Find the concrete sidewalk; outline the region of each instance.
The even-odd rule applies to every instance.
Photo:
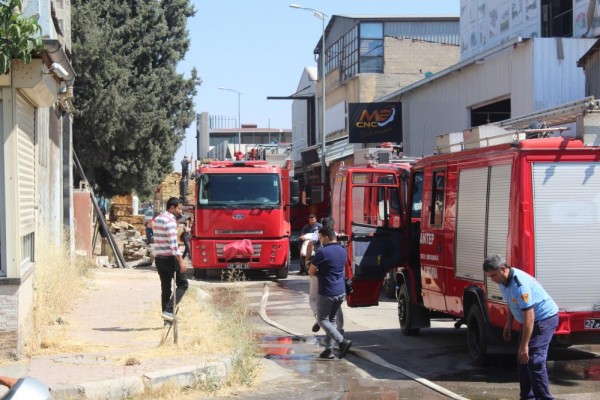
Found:
[[[231,358],[223,356],[205,357],[186,351],[180,344],[179,351],[170,351],[173,341],[172,330],[164,347],[159,346],[165,331],[160,314],[160,282],[154,266],[141,269],[109,269],[100,267],[94,270],[93,277],[83,281],[86,286],[79,297],[73,299],[73,308],[63,317],[66,321],[66,335],[64,340],[68,345],[69,353],[43,355],[19,362],[0,366],[0,374],[14,377],[33,376],[50,386],[55,399],[121,399],[133,394],[142,393],[145,388],[155,388],[168,381],[184,386],[191,386],[209,379],[224,380],[231,371]]]

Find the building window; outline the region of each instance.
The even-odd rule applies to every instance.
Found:
[[[21,252],[21,264],[33,263],[35,261],[34,256],[34,232],[32,232],[23,236],[22,235]]]
[[[341,80],[344,81],[359,73],[358,58],[358,49],[359,45],[358,34],[358,27],[356,27],[343,37],[341,52],[342,61],[341,70]]]
[[[369,22],[360,24],[360,73],[383,73],[383,23],[377,23]]]
[[[480,107],[471,109],[471,127],[474,127],[491,123],[500,121],[511,118],[511,98],[503,100]]]
[[[542,0],[541,9],[541,13],[542,37],[573,37],[573,0]]]

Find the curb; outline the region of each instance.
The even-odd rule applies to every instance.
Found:
[[[181,388],[206,386],[210,387],[221,386],[232,372],[232,359],[227,357],[220,361],[194,366],[187,366],[154,372],[148,372],[141,376],[85,383],[72,386],[66,386],[52,391],[53,400],[81,400],[85,399],[96,400],[120,400],[135,395],[143,394],[146,390],[151,391],[155,390],[166,384],[171,384]]]

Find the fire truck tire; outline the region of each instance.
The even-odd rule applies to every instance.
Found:
[[[291,250],[289,250],[288,253],[287,259],[283,267],[278,269],[275,275],[277,280],[278,279],[285,279],[288,277],[291,258]]]
[[[487,348],[487,340],[485,324],[482,311],[478,304],[472,304],[467,315],[467,334],[468,348],[471,359],[476,365],[481,366],[485,365],[488,359]]]
[[[386,273],[382,287],[383,293],[387,298],[396,298],[396,281],[395,270],[392,269]]]
[[[398,313],[401,331],[403,335],[408,336],[417,336],[420,332],[420,328],[411,328],[411,323],[413,318],[410,301],[410,298],[406,284],[402,284],[398,293]]]
[[[207,275],[207,270],[205,269],[194,269],[194,279],[200,280],[201,278],[202,280],[206,279]]]

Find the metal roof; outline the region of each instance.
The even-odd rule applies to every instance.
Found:
[[[361,22],[372,22],[377,21],[384,22],[384,36],[410,38],[424,41],[456,45],[460,45],[460,29],[458,16],[440,15],[332,15],[326,27],[325,31],[326,49],[351,30],[355,26]],[[314,50],[314,54],[320,54],[321,50],[321,37]]]
[[[590,48],[577,62],[577,66],[580,67],[584,67],[586,62],[589,57],[596,52],[597,52],[600,47],[600,39],[598,39]]]

